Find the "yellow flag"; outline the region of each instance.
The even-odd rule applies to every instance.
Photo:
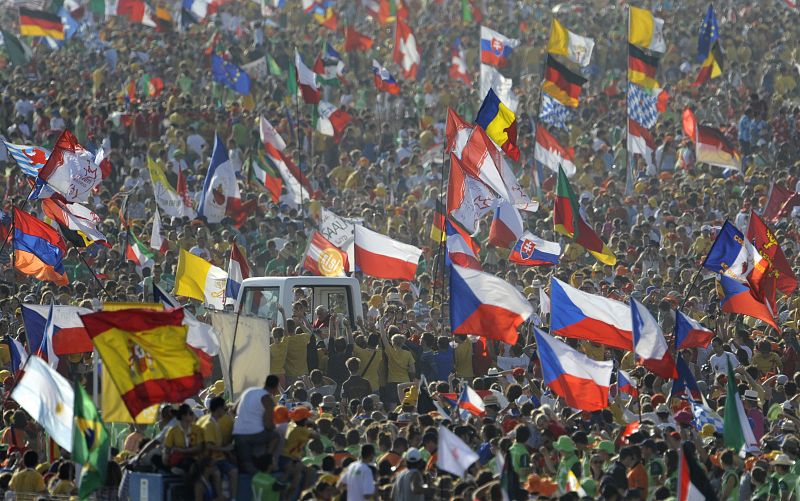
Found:
[[[225,291],[228,276],[226,272],[220,268],[213,265],[209,262],[181,248],[178,261],[174,294],[181,296],[190,297],[204,302],[217,309],[224,309]]]
[[[663,28],[664,20],[653,16],[649,10],[630,6],[629,19],[629,43],[655,51],[662,52],[666,52],[666,43],[663,34]]]
[[[568,55],[569,35],[568,31],[557,19],[553,18],[551,24],[550,36],[547,49],[551,53],[566,56]]]
[[[159,404],[156,404],[147,408],[141,412],[134,418],[130,414],[124,404],[117,389],[112,381],[105,365],[102,365],[101,380],[103,384],[101,393],[101,407],[103,414],[103,420],[108,423],[124,423],[151,424],[156,422]]]

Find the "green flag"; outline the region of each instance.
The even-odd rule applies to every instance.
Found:
[[[22,66],[28,63],[32,56],[31,50],[18,38],[11,33],[5,30],[0,30],[2,34],[3,45],[11,63],[16,66]]]
[[[469,23],[473,22],[473,17],[472,6],[468,0],[461,0],[462,14],[462,19],[464,23]]]
[[[753,432],[746,414],[737,388],[734,371],[729,359],[726,359],[727,363],[727,392],[724,409],[724,442],[725,446],[739,452],[743,446],[749,449],[757,446]]]
[[[74,407],[74,419],[72,460],[82,465],[79,487],[79,499],[86,499],[95,491],[105,485],[110,446],[109,435],[91,398],[80,384],[76,384]]]
[[[298,90],[296,74],[296,69],[294,63],[291,63],[288,69],[287,76],[287,90],[288,94],[291,99],[296,99],[297,94]]]
[[[281,68],[272,56],[268,54],[267,57],[269,71],[272,76],[277,76],[279,77],[283,75]]]

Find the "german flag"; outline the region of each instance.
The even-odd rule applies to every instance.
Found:
[[[446,241],[445,222],[445,217],[446,209],[441,200],[437,199],[433,220],[430,233],[430,239],[435,242],[440,243]]]
[[[48,12],[33,10],[21,7],[19,9],[19,17],[20,35],[27,36],[40,36],[49,37],[58,40],[65,40],[63,24],[59,16]]]
[[[702,64],[698,75],[695,82],[691,85],[698,87],[709,80],[716,78],[722,75],[724,60],[724,56],[722,50],[718,41],[715,40],[708,55]]]
[[[644,50],[632,44],[629,44],[628,55],[628,81],[648,90],[661,87],[659,83],[655,78],[660,59],[655,56],[647,54]]]
[[[545,79],[542,90],[558,101],[567,106],[575,108],[579,106],[579,99],[582,89],[582,85],[586,83],[586,79],[568,69],[567,67],[555,60],[552,56],[548,55],[546,64]]]

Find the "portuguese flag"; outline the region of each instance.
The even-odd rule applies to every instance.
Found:
[[[612,266],[616,264],[616,257],[589,225],[584,221],[580,213],[578,201],[560,164],[556,188],[556,196],[554,206],[554,230],[572,239],[578,244],[582,246],[600,262]]]

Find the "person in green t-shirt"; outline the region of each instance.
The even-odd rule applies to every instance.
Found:
[[[768,482],[770,485],[770,495],[779,497],[781,499],[787,499],[795,485],[797,478],[790,470],[795,462],[786,454],[780,453],[769,463],[774,470]]]
[[[561,492],[566,492],[568,481],[568,474],[571,470],[580,481],[582,474],[579,462],[576,453],[577,448],[572,438],[566,435],[562,435],[553,445],[554,449],[558,452],[560,458],[556,474],[556,480],[558,487]]]
[[[266,454],[253,460],[258,471],[252,478],[251,487],[253,501],[280,501],[281,491],[285,489],[286,485],[278,481],[271,473],[274,469],[273,458],[271,454]]]
[[[515,440],[513,445],[510,447],[509,452],[512,462],[512,466],[520,478],[526,478],[530,470],[530,453],[525,443],[530,439],[530,431],[526,424],[520,424],[515,427],[514,434]]]
[[[735,461],[735,456],[733,451],[729,449],[723,452],[720,456],[720,461],[724,470],[721,481],[720,488],[720,494],[719,499],[723,501],[731,501],[738,500],[739,494],[739,475],[736,468]]]

